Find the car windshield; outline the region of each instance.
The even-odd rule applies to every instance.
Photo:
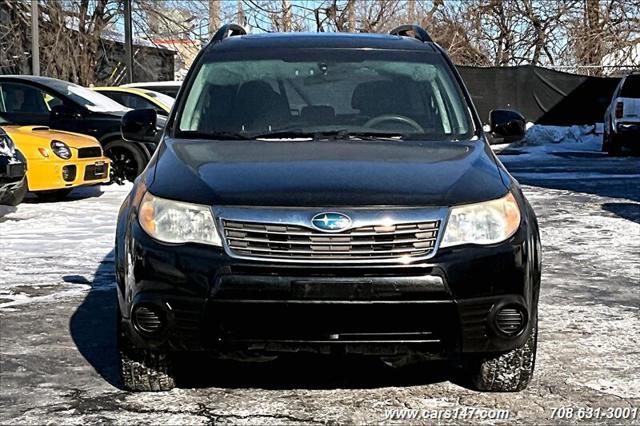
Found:
[[[169,108],[170,108],[174,105],[175,99],[167,95],[154,91],[148,90],[144,90],[144,93],[149,96],[156,99]]]
[[[8,120],[4,118],[0,115],[0,125],[7,125],[12,124]]]
[[[95,112],[107,112],[128,111],[129,109],[116,102],[102,94],[75,84],[56,80],[48,84],[51,88],[59,92],[89,110]]]
[[[438,140],[452,140],[467,139],[473,135],[474,127],[467,104],[448,66],[438,54],[422,51],[402,51],[330,49],[303,50],[299,49],[275,49],[271,52],[260,52],[265,57],[241,58],[255,53],[231,54],[223,52],[205,55],[178,117],[177,136],[218,139],[241,138],[277,138],[316,137],[320,135],[387,137]]]

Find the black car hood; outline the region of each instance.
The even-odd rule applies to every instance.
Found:
[[[149,191],[160,197],[204,204],[229,205],[330,207],[335,206],[445,206],[476,202],[502,197],[507,192],[494,158],[488,146],[481,141],[461,142],[367,141],[178,141],[167,138],[159,153],[153,182]]]

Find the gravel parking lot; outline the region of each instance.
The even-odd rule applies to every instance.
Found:
[[[565,153],[542,161],[520,160],[515,156],[504,156],[505,164],[521,182],[540,219],[544,250],[539,345],[536,374],[528,390],[514,394],[479,393],[464,388],[444,364],[393,369],[373,359],[296,356],[260,364],[240,364],[197,357],[184,364],[181,387],[166,393],[131,394],[119,389],[117,354],[115,344],[115,295],[113,249],[116,213],[128,188],[115,186],[76,190],[67,202],[45,203],[31,199],[16,208],[0,207],[0,424],[35,423],[141,422],[146,423],[361,423],[401,421],[390,416],[415,415],[411,422],[433,422],[431,410],[467,409],[467,416],[496,415],[475,409],[509,410],[508,422],[547,423],[553,420],[574,423],[581,415],[586,422],[640,423],[640,216],[640,158],[608,158],[596,153]],[[477,423],[481,417],[465,418],[440,420]]]

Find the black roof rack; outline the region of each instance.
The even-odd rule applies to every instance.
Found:
[[[423,42],[433,42],[433,41],[428,33],[425,29],[418,25],[407,24],[399,26],[390,31],[389,35],[406,36],[410,36],[408,32],[413,32],[415,38]]]
[[[237,24],[229,23],[231,24],[226,24],[221,27],[213,36],[210,41],[210,43],[216,43],[221,41],[228,37],[233,36],[244,35],[248,34],[245,28]]]

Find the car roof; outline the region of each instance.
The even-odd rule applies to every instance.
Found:
[[[43,85],[47,85],[48,83],[57,82],[63,81],[63,80],[47,77],[28,75],[0,75],[0,80],[6,79],[9,80],[18,80],[37,83]]]
[[[180,81],[159,81],[157,82],[140,82],[123,84],[118,87],[127,88],[136,88],[157,87],[177,87],[181,86],[182,82]]]
[[[271,33],[251,34],[227,37],[220,42],[209,44],[206,49],[227,50],[233,50],[251,48],[267,49],[272,48],[346,48],[357,49],[361,48],[376,49],[407,50],[422,50],[436,52],[432,42],[424,42],[412,37],[383,34],[363,33],[298,33]]]
[[[112,91],[145,95],[152,90],[141,88],[132,87],[112,86],[98,86],[94,87],[89,88],[96,91]]]

